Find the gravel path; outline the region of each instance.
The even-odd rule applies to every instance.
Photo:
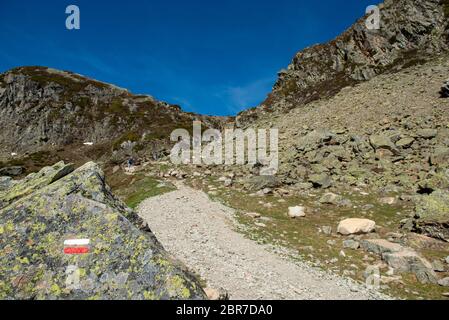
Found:
[[[151,229],[165,248],[203,278],[211,288],[224,288],[229,294],[231,299],[246,299],[250,300],[265,299],[374,299],[385,298],[381,294],[367,290],[366,288],[350,280],[315,269],[304,262],[293,262],[274,253],[266,247],[246,238],[234,230],[234,210],[212,200],[202,191],[195,190],[179,183],[178,190],[146,200],[137,208],[140,216],[148,221]]]

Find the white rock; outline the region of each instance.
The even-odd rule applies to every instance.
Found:
[[[397,198],[395,197],[386,197],[379,199],[379,202],[382,204],[388,205],[392,205],[396,204],[397,200]]]
[[[88,146],[92,146],[93,144],[93,142],[86,142],[82,144],[84,144],[84,145]]]
[[[376,223],[372,220],[366,219],[350,218],[352,219],[348,219],[341,221],[339,225],[338,224],[337,232],[343,235],[345,235],[367,233],[374,231]]]
[[[298,206],[294,207],[289,207],[288,217],[295,218],[304,217],[306,216],[305,212],[305,208],[301,206]]]

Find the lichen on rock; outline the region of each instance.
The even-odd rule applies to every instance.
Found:
[[[33,174],[0,192],[0,299],[202,299],[206,297],[197,281],[183,266],[168,255],[143,221],[112,194],[98,165],[90,162],[74,171],[72,166],[59,163]],[[82,255],[64,255],[64,241],[73,238],[90,239],[90,252]]]

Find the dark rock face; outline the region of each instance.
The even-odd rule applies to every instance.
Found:
[[[303,105],[311,101],[332,96],[343,88],[359,82],[369,80],[379,74],[390,72],[425,61],[429,57],[447,50],[448,46],[447,15],[449,6],[446,1],[434,0],[386,0],[380,7],[381,21],[380,30],[369,30],[366,26],[367,16],[363,17],[344,33],[329,43],[313,46],[298,53],[286,70],[281,71],[272,92],[260,107],[242,112],[237,119],[239,124],[244,126],[265,113],[284,112],[292,108]]]
[[[137,215],[114,196],[105,182],[103,173],[95,163],[91,162],[74,171],[72,166],[61,163],[42,169],[39,173],[35,173],[22,180],[12,182],[0,189],[0,299],[204,299],[205,295],[196,279],[166,253],[149,229]],[[86,254],[70,255],[64,253],[64,241],[70,239],[90,239],[90,252]]]

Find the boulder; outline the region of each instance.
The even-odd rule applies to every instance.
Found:
[[[311,182],[315,188],[321,188],[326,189],[331,187],[332,185],[332,180],[327,174],[323,173],[319,174],[314,174],[309,176],[309,182]]]
[[[414,251],[407,248],[402,248],[404,249],[396,252],[386,252],[382,254],[382,259],[392,268],[399,273],[410,272],[415,274],[419,282],[424,283],[436,283],[437,279],[436,275],[430,262],[420,256]]]
[[[32,174],[5,191],[0,191],[0,261],[0,299],[115,299],[119,300],[162,299],[205,299],[206,297],[198,281],[165,251],[141,218],[112,194],[110,189],[105,183],[105,176],[97,164],[90,162],[72,172],[73,166],[60,163],[43,169],[38,173]],[[72,239],[88,239],[90,246],[81,254],[72,255],[65,251],[65,241]]]
[[[405,137],[396,142],[396,146],[402,148],[408,148],[414,143],[415,139],[411,137]]]
[[[326,193],[320,198],[319,203],[324,204],[334,205],[339,206],[348,206],[348,207],[352,205],[351,201],[339,195],[332,193]]]
[[[303,206],[297,206],[293,207],[289,207],[288,212],[288,216],[291,218],[297,218],[304,217],[306,216],[305,209]]]
[[[438,190],[429,195],[424,195],[420,197],[416,204],[415,209],[414,225],[413,230],[419,233],[438,239],[448,242],[449,240],[449,191],[442,190]]]
[[[436,272],[445,272],[446,270],[445,266],[443,264],[440,260],[434,260],[432,263],[433,270]]]
[[[399,155],[400,153],[399,149],[396,146],[390,138],[390,137],[380,134],[382,135],[372,135],[370,138],[370,143],[372,147],[376,150],[383,149],[391,151],[394,155]]]
[[[400,251],[404,249],[401,245],[382,239],[368,239],[366,240],[362,240],[360,243],[362,248],[366,251],[381,255],[385,253],[399,252]]]
[[[434,129],[421,129],[417,130],[416,134],[419,138],[426,139],[431,139],[435,138],[438,134],[438,130]]]
[[[2,168],[0,170],[0,176],[8,176],[12,177],[19,176],[26,170],[23,167],[19,166],[10,166],[12,167],[8,167]]]
[[[438,165],[444,165],[448,163],[449,161],[449,148],[447,147],[440,147],[442,146],[435,148],[434,152],[431,154],[430,159],[430,163],[435,166]]]
[[[445,277],[447,278],[444,278],[438,281],[438,283],[440,286],[449,287],[449,277]]]
[[[374,231],[376,223],[372,220],[366,219],[350,218],[352,219],[347,219],[340,222],[337,229],[337,232],[343,235],[358,234],[369,233],[373,231]]]
[[[269,188],[272,189],[279,187],[281,183],[280,182],[278,178],[274,176],[266,176],[260,175],[262,176],[255,176],[251,177],[244,182],[244,184],[245,188],[251,191],[257,191]]]
[[[343,247],[347,249],[357,250],[360,246],[360,243],[357,241],[350,239],[343,241]]]

